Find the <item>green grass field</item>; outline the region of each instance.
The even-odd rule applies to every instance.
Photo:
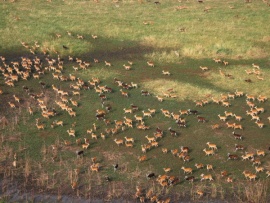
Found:
[[[266,22],[270,18],[268,2],[255,0],[250,3],[232,0],[222,2],[211,0],[207,0],[202,3],[195,1],[178,1],[162,0],[158,5],[152,1],[123,0],[119,1],[101,0],[97,3],[93,1],[71,0],[33,1],[32,0],[0,1],[0,64],[1,68],[0,83],[0,122],[0,151],[0,172],[4,180],[18,181],[20,189],[48,194],[65,195],[108,200],[121,198],[135,201],[136,186],[142,187],[142,197],[151,189],[160,201],[170,198],[172,202],[177,202],[181,199],[205,202],[216,199],[238,202],[256,202],[260,203],[269,201],[269,182],[266,171],[270,172],[269,151],[269,101],[259,102],[261,96],[269,97],[270,29]],[[167,175],[177,177],[180,181],[172,186],[162,186],[155,179],[147,180],[146,174],[164,175],[167,167],[172,169]],[[162,114],[161,108],[178,115],[180,110],[198,110],[197,115],[181,115],[186,121],[186,128],[178,126],[174,119]],[[260,129],[250,115],[245,113],[251,109],[247,104],[247,94],[255,97],[250,104],[265,110],[257,114],[264,127]],[[164,131],[163,137],[158,139],[158,147],[153,147],[144,154],[141,146],[149,143],[145,136],[153,137],[157,127]],[[56,103],[64,98],[53,90],[53,86],[68,93],[66,105],[76,112],[76,117],[72,117]],[[106,86],[112,89],[112,93],[101,93],[107,97],[103,106],[99,95],[89,83],[96,77],[100,80],[96,87]],[[152,117],[143,117],[145,125],[151,128],[148,130],[138,130],[134,115],[143,116],[142,111],[148,112],[148,108],[157,110]],[[133,128],[121,126],[114,135],[106,133],[106,129],[115,129],[115,120],[124,122],[124,116],[133,120]],[[180,158],[172,155],[171,150],[177,149],[180,153],[180,146],[189,147],[190,162],[185,162]],[[254,164],[250,160],[242,161],[242,157],[247,152],[255,154],[255,159],[260,159],[263,172],[256,173]],[[244,96],[224,99],[230,103],[229,107],[214,103],[212,99],[220,99],[237,91],[244,91]],[[37,99],[42,99],[48,110],[56,110],[56,115],[44,118]],[[115,144],[114,139],[124,139],[133,137],[135,141],[132,148]],[[193,168],[194,184],[186,181],[182,166]],[[213,156],[205,156],[203,149],[208,149],[207,142],[216,144],[218,149]],[[83,158],[77,158],[76,150],[81,150],[85,138],[90,138],[90,145],[84,152]],[[244,117],[239,121],[229,115],[226,121],[220,121],[218,114],[223,116],[225,111]],[[116,78],[126,84],[136,83],[139,87],[126,89],[114,82]],[[109,120],[109,124],[95,118],[98,109],[106,112],[105,118]],[[70,85],[76,85],[80,79],[89,89],[73,90]],[[92,157],[96,157],[99,164],[99,172],[91,171]],[[257,176],[255,181],[248,181],[242,173],[246,170]],[[93,129],[93,123],[97,126],[95,133],[99,139],[92,139],[86,130]],[[243,130],[228,128],[225,122],[243,125]],[[212,174],[214,181],[200,181],[202,174]],[[13,81],[14,87],[6,85],[12,75],[19,75],[18,81]],[[139,110],[125,114],[123,109],[129,109],[132,104],[138,106]],[[76,58],[91,64],[83,70]],[[228,160],[228,153],[238,155],[238,160]],[[236,140],[233,135],[233,131],[243,136],[243,140]],[[67,77],[67,81],[52,78],[57,71],[59,77]],[[56,120],[64,122],[63,126],[50,126]],[[71,128],[75,130],[75,138],[69,136],[67,132]],[[44,130],[38,130],[36,126],[36,118],[39,124],[44,124]],[[196,170],[195,163],[203,163],[206,167]],[[264,151],[266,156],[256,156],[257,149]],[[139,163],[138,156],[146,155],[147,160]],[[235,150],[235,144],[244,145],[244,150]],[[177,132],[177,136],[172,136],[169,131],[169,126]],[[198,122],[198,115],[205,118],[206,123]],[[213,170],[207,171],[206,164],[213,164]],[[129,61],[133,62],[129,71],[122,66],[129,65]],[[148,91],[151,96],[143,96],[140,91]],[[202,107],[195,104],[202,101],[208,101]],[[112,166],[119,163],[119,168],[115,173]],[[78,102],[78,106],[72,106],[70,99]],[[224,178],[220,173],[225,170],[229,173]],[[121,90],[128,93],[128,97],[121,96]],[[70,81],[70,75],[76,76],[76,81]],[[219,129],[211,129],[214,124],[219,124]],[[29,72],[27,79],[22,79],[25,72]],[[29,107],[34,111],[33,116],[28,113]],[[167,148],[169,153],[162,153],[162,148]],[[154,68],[147,65],[150,61],[154,63]],[[233,179],[232,184],[226,181],[228,177]],[[170,75],[164,75],[161,71],[169,71]],[[78,91],[81,95],[73,95],[72,91]],[[198,190],[203,192],[202,198],[197,194]],[[106,111],[106,106],[111,106],[111,112]],[[105,140],[101,138],[100,133],[106,134]],[[30,60],[26,66],[23,57]],[[76,144],[78,138],[82,138],[82,143]],[[221,63],[217,63],[212,59],[221,59]],[[110,62],[113,66],[106,66],[105,61]],[[162,97],[164,102],[158,101],[157,96]],[[209,68],[205,71],[201,70],[200,66]],[[14,95],[20,99],[19,103],[15,101]],[[22,88],[29,87],[29,94]],[[42,60],[34,65],[36,58]],[[110,182],[106,181],[105,176],[111,178]],[[14,62],[19,62],[19,66],[13,66]],[[63,69],[58,65],[62,60]],[[40,82],[45,83],[45,88],[41,86]],[[53,66],[48,64],[54,59]],[[4,195],[2,200],[9,200]],[[165,97],[168,93],[173,97]],[[252,64],[259,65],[257,69]]]

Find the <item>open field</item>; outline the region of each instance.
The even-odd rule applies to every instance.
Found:
[[[270,27],[266,25],[270,15],[268,2],[257,0],[250,2],[232,0],[224,1],[207,0],[202,3],[195,1],[149,1],[125,0],[119,1],[103,0],[97,1],[69,0],[35,1],[8,0],[0,2],[0,102],[0,172],[3,182],[16,182],[22,193],[51,194],[59,197],[66,196],[103,200],[124,199],[136,202],[164,202],[178,202],[182,200],[205,202],[216,199],[237,202],[269,202],[270,140],[270,107],[269,103],[270,91],[270,54]],[[8,194],[8,187],[2,184],[2,194]],[[212,181],[202,179],[202,174],[212,176]],[[183,169],[192,168],[192,174],[185,174]],[[2,195],[1,200],[8,201],[10,196]],[[204,166],[200,169],[195,166],[201,162]],[[182,147],[189,147],[185,154]],[[143,117],[139,122],[135,117]],[[147,178],[150,173],[156,176]],[[163,168],[170,168],[166,173]],[[114,170],[115,163],[119,167]],[[151,109],[156,111],[149,114]]]

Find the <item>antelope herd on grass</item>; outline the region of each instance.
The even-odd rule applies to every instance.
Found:
[[[35,125],[38,130],[44,130],[48,127],[47,123],[51,122],[50,128],[60,127],[65,128],[66,122],[57,118],[59,114],[67,112],[71,120],[78,116],[76,112],[77,108],[83,106],[80,101],[81,95],[91,90],[98,94],[102,104],[102,109],[96,109],[95,119],[99,122],[103,121],[108,127],[98,134],[95,122],[92,128],[85,129],[86,136],[91,136],[91,140],[87,137],[75,139],[78,137],[75,129],[76,125],[72,126],[66,130],[67,134],[75,140],[80,150],[77,154],[80,157],[84,154],[82,150],[87,150],[91,149],[91,142],[99,142],[99,136],[104,140],[111,138],[116,146],[120,147],[124,147],[132,149],[138,145],[138,138],[125,136],[121,137],[128,128],[136,128],[139,130],[146,131],[153,128],[153,126],[144,124],[155,117],[157,113],[161,112],[165,119],[170,119],[174,122],[181,128],[189,128],[186,119],[191,117],[206,126],[210,123],[208,119],[198,114],[198,111],[193,109],[178,109],[172,112],[167,109],[161,108],[160,110],[152,108],[145,109],[132,104],[123,109],[124,117],[112,122],[107,118],[110,113],[110,106],[104,106],[104,102],[107,98],[106,94],[115,93],[120,92],[123,98],[128,99],[132,96],[130,89],[138,88],[138,84],[125,82],[115,78],[113,82],[119,90],[118,92],[113,88],[103,84],[99,78],[92,76],[90,80],[84,81],[75,75],[78,70],[84,71],[92,67],[92,64],[81,59],[69,56],[68,61],[76,64],[73,67],[74,73],[65,74],[64,61],[59,55],[57,59],[50,58],[46,56],[44,61],[35,54],[33,57],[23,57],[19,60],[8,63],[5,57],[0,57],[2,63],[0,69],[4,78],[5,84],[11,89],[18,85],[21,80],[31,81],[31,77],[37,80],[43,89],[52,89],[55,93],[57,99],[51,106],[48,101],[44,100],[44,91],[39,92],[31,92],[27,86],[23,86],[26,95],[13,94],[7,102],[11,109],[13,110],[23,105],[22,97],[32,101],[36,105],[26,107],[31,116],[36,115],[41,115],[45,121],[37,117]],[[267,125],[262,120],[261,116],[266,110],[259,105],[266,102],[268,98],[262,95],[255,96],[237,90],[233,93],[223,94],[216,98],[212,97],[211,100],[196,100],[194,106],[203,109],[204,106],[212,104],[220,105],[227,109],[224,113],[215,115],[223,123],[217,123],[210,126],[214,130],[218,130],[223,125],[233,130],[232,134],[235,140],[243,140],[243,135],[235,132],[237,130],[244,132],[245,127],[241,123],[244,117],[255,123],[259,128],[263,128]],[[183,160],[183,164],[190,162],[193,158],[189,155],[189,147],[185,146],[170,150],[162,145],[162,150],[158,151],[160,147],[160,140],[164,139],[167,131],[172,137],[179,137],[179,130],[175,130],[170,127],[165,131],[155,127],[156,129],[152,136],[149,134],[142,138],[141,150],[143,155],[137,157],[140,164],[150,159],[146,155],[149,151],[154,150],[158,153],[166,154],[170,151],[173,156]],[[265,171],[268,178],[270,174],[261,164],[260,157],[266,155],[265,150],[257,149],[255,154],[247,152],[240,157],[235,154],[228,153],[225,160],[235,160],[250,161],[254,167],[255,173],[245,170],[243,173],[246,179],[252,181],[258,178],[257,174]],[[163,188],[168,186],[177,184],[181,180],[177,177],[167,175],[175,170],[164,165],[163,170],[165,175],[154,176],[156,180]],[[239,115],[229,110],[234,100],[241,97],[245,97],[245,101],[246,115]],[[208,141],[205,148],[200,151],[211,160],[218,152],[219,146],[212,142]],[[194,182],[197,178],[193,176],[185,176],[193,174],[196,170],[190,167],[181,166],[177,170],[183,170],[184,179],[190,182]],[[62,88],[52,84],[45,84],[42,80],[47,75],[52,75],[52,80],[57,80],[61,83],[69,83],[69,88]],[[198,171],[206,167],[208,173],[219,167],[210,164],[197,163],[194,165]],[[202,173],[199,177],[201,181],[215,181],[213,174],[206,174]],[[88,168],[93,172],[100,172],[101,168],[100,163],[93,162]],[[253,72],[246,71],[249,75],[254,74],[261,75],[260,66],[253,64]],[[233,182],[234,178],[229,176],[227,172],[223,170],[220,177],[226,177],[225,182]],[[246,148],[239,144],[234,144],[235,152],[239,150],[242,151]],[[167,92],[163,92],[164,97],[176,97],[171,90]],[[154,96],[146,90],[141,90],[140,96]],[[132,70],[133,62],[128,61],[128,65],[123,65],[126,70]],[[153,68],[157,68],[152,61],[147,61],[147,65]],[[64,139],[64,145],[70,146],[73,142]],[[112,69],[112,64],[105,60],[105,66]],[[155,95],[159,102],[164,102],[163,97]],[[162,74],[170,76],[171,72],[162,70]],[[204,71],[209,71],[208,67],[199,66]],[[76,187],[76,183],[71,183],[72,188]],[[5,92],[2,88],[0,92],[2,96]],[[236,120],[229,123],[228,118]],[[222,61],[215,59],[216,64]],[[224,65],[228,65],[228,62],[223,61]],[[22,46],[28,46],[23,41]],[[54,116],[56,119],[50,122]],[[84,38],[78,35],[80,39]],[[270,122],[270,115],[268,119]]]

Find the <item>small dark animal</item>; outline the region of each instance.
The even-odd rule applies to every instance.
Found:
[[[153,2],[157,5],[161,3],[158,1]]]
[[[139,110],[139,107],[132,104],[131,103],[131,107],[133,111]]]
[[[77,157],[77,158],[82,157],[84,155],[84,151],[82,150],[78,151],[79,150],[76,151]]]
[[[147,91],[141,90],[141,95],[144,96],[150,96],[150,93]]]
[[[27,92],[28,93],[29,92],[29,88],[27,86],[23,86],[23,90]]]
[[[185,175],[185,180],[189,181],[190,182],[194,182],[195,178],[194,176],[188,176],[190,177],[186,176]]]
[[[155,173],[150,173],[145,176],[149,179],[150,179],[155,177]]]
[[[189,114],[197,115],[199,113],[197,112],[199,111],[195,110],[188,109]]]
[[[64,45],[63,46],[64,49],[68,49],[68,47]]]
[[[46,86],[46,84],[45,83],[40,81],[39,83],[42,87],[43,88],[47,87]]]
[[[228,159],[226,160],[237,160],[238,159],[238,155],[234,154],[232,154],[228,153]]]
[[[198,0],[198,3],[203,3],[203,0]]]
[[[252,82],[251,79],[245,79],[245,82],[251,83]]]
[[[169,131],[172,136],[177,136],[177,135],[176,131],[172,130],[171,127],[167,129],[169,130]]]
[[[203,117],[199,116],[197,116],[198,122],[202,122],[205,123],[206,121],[207,120]]]
[[[235,139],[243,140],[242,139],[242,135],[238,134],[236,134],[233,130],[232,134],[234,135]]]
[[[105,181],[109,182],[113,180],[108,176],[105,176]]]
[[[113,166],[114,170],[114,172],[118,169],[119,165],[118,164],[114,164]]]

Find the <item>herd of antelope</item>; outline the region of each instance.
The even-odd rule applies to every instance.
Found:
[[[91,150],[91,142],[99,142],[99,136],[102,140],[111,139],[118,149],[126,147],[128,151],[140,145],[142,154],[137,157],[139,163],[145,162],[150,159],[147,155],[149,151],[155,150],[156,154],[160,153],[165,154],[169,153],[183,161],[176,170],[183,170],[183,179],[193,183],[197,178],[201,181],[214,181],[216,176],[212,172],[219,167],[211,164],[196,163],[194,168],[184,166],[184,164],[197,159],[191,156],[189,147],[178,146],[180,148],[170,149],[163,146],[159,152],[160,145],[160,141],[165,138],[169,134],[173,137],[181,137],[178,129],[169,128],[165,130],[155,126],[147,124],[159,113],[163,114],[163,119],[176,123],[181,128],[191,128],[186,119],[194,119],[206,126],[211,122],[206,118],[198,114],[198,110],[184,109],[179,109],[172,111],[163,108],[159,109],[139,107],[133,104],[131,104],[123,108],[123,116],[117,120],[109,121],[111,105],[104,105],[108,99],[106,95],[119,92],[123,99],[129,99],[131,93],[130,89],[138,88],[138,84],[132,82],[128,83],[115,78],[110,87],[106,85],[102,85],[102,81],[98,78],[94,76],[85,81],[76,76],[77,71],[92,68],[92,64],[81,59],[70,56],[68,58],[69,63],[73,66],[73,73],[67,71],[65,67],[64,60],[58,55],[57,60],[46,55],[43,59],[36,54],[33,57],[22,57],[16,61],[9,61],[3,56],[0,57],[1,61],[0,71],[4,77],[6,87],[1,89],[0,93],[3,95],[6,89],[12,90],[15,86],[19,86],[21,80],[29,81],[29,86],[32,78],[39,81],[41,88],[40,92],[31,91],[27,86],[23,86],[24,94],[13,94],[6,103],[10,106],[11,110],[14,111],[19,107],[23,107],[23,100],[31,100],[32,105],[26,107],[31,116],[38,115],[42,118],[36,119],[35,125],[38,130],[45,130],[50,127],[53,128],[58,127],[65,128],[67,122],[59,119],[59,113],[63,114],[67,113],[73,122],[77,116],[76,110],[84,105],[80,101],[81,94],[87,94],[87,91],[94,91],[98,96],[101,102],[101,109],[96,109],[95,118],[97,122],[104,122],[106,127],[99,132],[95,122],[91,128],[85,129],[85,137],[77,137],[75,121],[66,131],[73,141],[68,141],[67,137],[62,144],[69,146],[75,143],[80,150]],[[217,130],[224,126],[229,129],[233,130],[232,134],[236,140],[249,139],[241,135],[245,128],[240,122],[244,119],[249,119],[253,122],[260,128],[266,127],[266,123],[262,120],[261,115],[265,113],[265,109],[259,105],[269,100],[266,96],[260,95],[256,96],[236,90],[235,92],[220,95],[220,97],[195,101],[195,105],[190,107],[203,109],[205,105],[216,104],[227,109],[223,114],[215,115],[221,121],[210,126],[213,130]],[[251,181],[258,179],[258,174],[265,171],[267,176],[270,177],[270,171],[261,165],[260,157],[267,155],[264,149],[257,149],[256,153],[246,152],[241,156],[234,154],[228,153],[226,160],[235,160],[250,161],[254,167],[255,172],[247,171],[243,171],[244,177]],[[165,175],[154,176],[158,184],[165,188],[180,182],[180,177],[167,175],[175,170],[167,166],[162,166]],[[241,97],[245,97],[246,103],[243,108],[246,108],[246,115],[239,115],[229,110],[233,104],[233,100]],[[209,140],[200,152],[211,159],[218,153],[218,148],[222,148]],[[147,135],[143,138],[131,137],[124,134],[130,128],[138,128],[138,133],[147,131]],[[52,76],[51,81],[60,81],[57,83],[69,83],[69,88],[63,88],[64,85],[46,84],[42,81],[47,76]],[[227,171],[222,170],[220,176],[225,178],[225,182],[234,182],[233,174],[229,175]],[[93,162],[88,168],[93,172],[100,172],[102,167],[99,163]],[[55,99],[45,100],[45,89],[55,93]],[[155,96],[146,90],[141,90],[139,97],[147,99],[148,96]],[[194,171],[204,169],[206,165],[207,175],[204,170],[198,178],[191,176]],[[172,89],[162,93],[166,97],[175,97]],[[235,144],[235,152],[244,150],[246,148],[239,144]],[[128,66],[124,64],[125,70],[130,70],[134,62],[128,61]],[[147,65],[152,68],[156,68],[153,62],[147,60]],[[258,75],[260,68],[254,64],[251,65],[255,68],[251,74],[256,70]],[[112,64],[105,60],[105,66],[112,69]],[[159,102],[164,102],[163,97],[155,95]],[[170,76],[171,73],[163,70],[162,74]],[[210,70],[206,67],[199,67],[204,71]],[[152,135],[150,135],[150,129],[155,129]],[[228,65],[228,62],[223,61],[224,65]],[[241,134],[235,132],[236,130],[241,131]],[[215,59],[218,64],[221,60]],[[234,119],[234,122],[229,122],[229,120]],[[74,182],[71,188],[75,188]],[[27,43],[22,42],[25,47]],[[140,139],[142,143],[138,145]],[[270,115],[268,119],[270,122]]]

